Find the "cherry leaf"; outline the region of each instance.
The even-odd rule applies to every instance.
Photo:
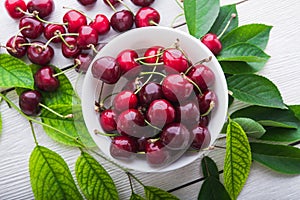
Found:
[[[130,199],[131,200],[146,200],[144,198],[139,195],[132,192]]]
[[[206,179],[205,180],[202,185],[198,196],[198,200],[221,200],[219,199],[226,200],[231,200],[231,199],[227,191],[224,186],[219,180],[212,176],[211,176]]]
[[[263,69],[264,65],[265,67],[266,62],[251,62],[233,61],[221,61],[220,63],[224,73],[231,74],[250,74],[258,72]]]
[[[62,199],[79,200],[83,199],[78,189],[77,188],[71,173],[66,163],[61,156],[54,152],[49,149],[42,146],[36,146],[32,152],[30,158],[29,163],[30,177],[32,189],[36,200],[53,199]]]
[[[291,111],[293,111],[294,115],[296,116],[299,121],[300,119],[300,105],[291,105],[289,106],[288,106]]]
[[[82,152],[76,162],[75,169],[76,176],[79,185],[83,193],[87,199],[119,199],[117,190],[115,185],[112,179],[105,169],[90,155],[84,152]]]
[[[201,165],[203,174],[205,178],[212,176],[219,180],[219,172],[216,164],[210,157],[206,156],[204,156],[201,161]]]
[[[147,200],[162,200],[160,199],[169,200],[178,200],[180,199],[170,193],[167,192],[159,188],[158,188],[151,186],[144,186],[144,189],[146,197]]]
[[[266,131],[262,125],[254,120],[249,118],[244,118],[240,117],[242,118],[235,118],[231,120],[233,120],[239,124],[243,129],[247,135],[248,136],[254,138],[258,138],[262,137],[265,133]]]

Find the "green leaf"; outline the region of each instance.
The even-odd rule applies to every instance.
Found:
[[[217,35],[220,35],[223,31],[230,20],[232,14],[236,14],[236,18],[232,19],[228,27],[223,34],[220,39],[221,39],[229,32],[233,29],[237,27],[238,27],[238,17],[237,13],[236,4],[231,4],[233,5],[227,5],[223,6],[220,8],[218,16],[210,30],[210,31],[207,32],[213,33]]]
[[[269,128],[266,128],[266,133],[259,139],[262,140],[270,141],[283,142],[295,142],[300,140],[300,122],[297,129],[275,128],[273,127]]]
[[[65,200],[69,199],[72,200],[83,199],[80,193],[77,188],[73,178],[69,169],[66,163],[61,156],[54,152],[44,147],[40,146],[36,146],[32,152],[30,158],[29,163],[30,177],[32,189],[36,200],[48,200],[57,199]]]
[[[198,200],[231,200],[231,199],[227,191],[224,186],[219,180],[214,177],[211,176],[206,179],[205,180],[202,185],[198,196]]]
[[[235,118],[231,120],[233,120],[239,124],[243,129],[247,135],[248,136],[254,138],[258,138],[262,137],[265,133],[266,131],[262,125],[252,119],[248,118]]]
[[[236,121],[230,120],[228,124],[227,130],[226,145],[226,153],[224,165],[224,181],[225,187],[229,194],[232,199],[236,199],[243,187],[248,177],[250,171],[251,161],[251,152],[249,143],[246,134],[242,128]]]
[[[266,54],[263,50],[256,46],[252,44],[248,43],[238,43],[223,49],[218,57],[217,57],[219,61],[234,61],[253,62],[261,62],[265,63],[270,57],[270,56]]]
[[[197,38],[200,38],[208,32],[212,26],[217,17],[220,9],[220,4],[219,0],[186,0],[182,3],[184,3],[184,12],[189,32],[189,33]]]
[[[32,89],[34,88],[34,81],[32,73],[30,67],[20,59],[14,57],[7,54],[0,54],[0,87],[6,87],[4,88],[13,87],[18,87]]]
[[[75,170],[77,180],[80,187],[83,193],[87,199],[101,199],[105,200],[108,199],[115,200],[119,199],[117,190],[115,185],[112,179],[105,169],[91,156],[83,151],[80,156],[76,161]]]
[[[241,43],[241,42],[245,43],[249,43],[255,45],[261,49],[265,49],[269,39],[269,35],[272,28],[272,26],[268,26],[263,24],[247,24],[249,25],[244,25],[236,28],[223,37],[221,40],[224,49],[225,48],[229,47],[237,43]]]
[[[254,74],[246,74],[244,75],[234,75],[228,78],[227,77],[228,88],[232,93],[233,97],[241,101],[254,105],[258,105],[267,107],[282,108],[287,108],[284,104],[280,93],[278,89],[275,84],[265,77]]]
[[[252,74],[258,72],[263,69],[264,65],[265,67],[266,62],[251,62],[233,61],[224,61],[220,62],[222,68],[224,72],[224,73],[231,74]]]
[[[162,200],[160,199],[167,200],[180,200],[177,197],[159,188],[154,187],[150,186],[144,186],[144,189],[146,197],[147,200]]]
[[[297,118],[298,119],[300,120],[300,105],[291,105],[289,106],[288,106],[291,111],[293,111],[294,114]]]
[[[216,164],[210,157],[206,156],[204,156],[201,161],[201,165],[203,174],[205,178],[212,176],[219,180],[219,172]]]
[[[295,147],[282,145],[278,145],[261,143],[250,143],[252,152],[252,156],[254,160],[278,172],[284,173],[287,174],[300,174],[300,149]]]
[[[144,198],[139,195],[138,195],[134,193],[132,193],[130,199],[131,200],[146,200]]]

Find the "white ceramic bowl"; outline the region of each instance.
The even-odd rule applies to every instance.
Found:
[[[215,84],[211,89],[216,93],[218,100],[217,106],[213,109],[208,127],[211,135],[211,140],[210,145],[215,141],[226,119],[228,99],[227,90],[227,86],[223,71],[217,60],[211,52],[197,39],[182,31],[163,27],[146,27],[131,30],[118,36],[112,40],[96,55],[95,59],[104,56],[111,56],[116,57],[118,53],[125,49],[143,49],[158,45],[167,47],[173,44],[178,38],[180,42],[180,46],[187,54],[192,62],[197,62],[212,55],[212,60],[205,64],[215,73]],[[198,153],[186,153],[176,161],[162,168],[157,168],[149,166],[145,159],[136,159],[130,162],[115,159],[109,154],[110,141],[107,137],[93,134],[95,129],[102,130],[98,120],[98,116],[94,109],[95,95],[99,93],[99,81],[92,76],[90,67],[85,77],[82,93],[82,108],[84,120],[91,135],[97,145],[107,157],[127,168],[134,170],[145,172],[163,172],[178,169],[196,160],[202,153],[201,151]]]

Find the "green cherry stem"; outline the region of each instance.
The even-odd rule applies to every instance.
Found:
[[[145,119],[144,118],[145,123],[151,127],[157,130],[162,131],[161,129],[153,125],[148,121]]]
[[[118,0],[119,4],[120,3],[128,10],[132,13],[133,13],[131,9],[121,0]]]
[[[116,8],[115,8],[109,0],[105,0],[114,12],[117,12]]]
[[[70,71],[74,69],[79,65],[81,64],[79,59],[75,59],[75,65],[71,66],[68,68],[64,70],[54,74],[53,77],[56,77],[60,75],[65,74],[65,73]]]
[[[68,118],[73,118],[73,114],[63,115],[57,112],[45,105],[41,103],[39,103],[39,107],[40,106],[45,109],[61,118],[67,119]]]
[[[187,80],[191,83],[196,87],[200,94],[201,96],[203,94],[201,90],[197,84],[187,76],[183,73],[180,74],[184,77],[183,78]]]
[[[223,30],[217,37],[219,39],[222,37],[228,28],[232,20],[237,16],[236,13],[232,13],[231,16]]]
[[[176,4],[183,10],[184,10],[184,8],[182,4],[181,5],[181,1],[177,0],[175,0]]]
[[[95,129],[94,132],[96,135],[100,135],[108,137],[114,137],[119,135],[120,134],[112,133],[105,133],[98,131],[100,130]]]
[[[175,22],[181,17],[184,16],[184,13],[182,13],[178,15],[172,20],[171,25],[171,27],[174,27]]]
[[[67,47],[68,45],[68,48],[72,48],[72,45],[70,45],[64,40],[64,36],[78,36],[78,33],[65,33],[63,34],[58,31],[59,32],[55,32],[55,35],[46,42],[44,46],[44,50],[54,39],[59,38],[66,44]]]
[[[204,116],[206,116],[212,111],[215,106],[215,102],[213,101],[211,101],[210,104],[209,108],[205,113],[201,114],[202,118]]]
[[[158,72],[141,72],[140,75],[149,75],[154,74],[159,75],[165,78],[167,76],[165,74]]]

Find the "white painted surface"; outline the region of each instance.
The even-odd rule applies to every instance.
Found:
[[[267,64],[261,73],[273,81],[279,88],[286,104],[300,104],[299,94],[300,82],[300,72],[299,68],[300,52],[299,42],[300,28],[299,24],[300,18],[298,11],[300,7],[300,1],[296,0],[284,0],[280,1],[276,0],[249,0],[248,2],[238,5],[240,21],[240,25],[252,23],[264,23],[275,26],[271,32],[270,41],[266,50],[272,57]],[[0,138],[0,199],[33,199],[30,183],[28,168],[29,155],[34,147],[34,143],[28,122],[16,112],[12,109],[9,109],[5,103],[2,103],[0,108],[3,120],[3,132]],[[260,199],[285,199],[294,200],[299,199],[300,192],[299,188],[300,182],[300,176],[293,176],[281,175],[271,171],[257,164],[253,164],[250,176],[239,198],[245,200]],[[135,173],[145,184],[157,186],[167,190],[175,188],[183,184],[197,179],[201,177],[199,163],[199,159],[192,164],[172,172],[159,174]],[[73,173],[74,171],[74,164],[79,154],[78,150],[55,143],[45,134],[40,126],[35,125],[39,143],[59,153],[66,161],[69,165]],[[55,0],[56,6],[55,12],[49,20],[56,21],[61,21],[64,11],[62,5],[80,9],[86,11],[88,15],[92,17],[98,12],[111,13],[108,8],[104,6],[102,0],[98,0],[97,4],[93,7],[85,8],[80,5],[74,0],[67,0],[63,1]],[[169,26],[173,18],[177,15],[182,12],[176,4],[174,0],[157,0],[153,6],[158,9],[162,17],[162,25]],[[10,19],[4,10],[3,1],[1,1],[0,10],[0,43],[5,44],[9,37],[16,34],[18,28],[17,21]],[[121,171],[116,169],[109,164],[100,159],[100,161],[112,175],[120,192],[120,199],[128,199],[130,193],[128,181],[126,175]],[[201,182],[181,189],[174,192],[180,199],[196,199],[201,183]],[[216,150],[208,154],[216,160],[221,170],[224,157],[224,150]],[[73,62],[65,59],[60,56],[57,56],[52,63],[56,65],[62,67]],[[74,84],[77,77],[75,72],[66,73]],[[16,94],[12,92],[7,96],[17,104]],[[231,0],[221,0],[222,5],[238,2]],[[104,39],[108,41],[113,34],[112,32]],[[142,191],[136,183],[137,191]],[[124,1],[130,4],[130,0]],[[1,49],[1,53],[6,51]],[[182,30],[186,30],[183,26]]]

